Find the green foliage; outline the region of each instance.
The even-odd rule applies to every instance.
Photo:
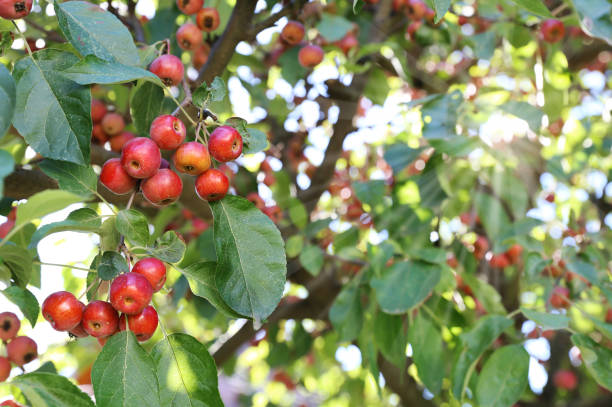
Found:
[[[511,405],[518,401],[526,388],[528,382],[527,377],[529,369],[529,354],[519,345],[510,345],[498,349],[492,354],[484,365],[480,373],[476,390],[476,397],[480,405],[484,407],[501,407]]]
[[[18,387],[33,405],[39,407],[93,407],[94,404],[87,394],[84,393],[80,390],[66,378],[57,374],[40,372],[38,373],[30,373],[19,376],[12,380],[12,384]]]

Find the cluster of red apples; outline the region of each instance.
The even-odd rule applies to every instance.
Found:
[[[108,160],[103,166],[100,176],[101,183],[113,193],[120,195],[132,192],[139,186],[145,198],[154,205],[163,206],[175,202],[181,195],[183,186],[182,181],[178,174],[170,169],[170,163],[161,157],[161,150],[175,150],[171,160],[174,167],[178,172],[199,177],[195,181],[196,192],[201,199],[211,201],[222,199],[229,189],[229,180],[223,171],[211,167],[211,157],[220,162],[226,162],[236,159],[242,152],[243,142],[240,133],[231,126],[219,126],[212,132],[206,145],[196,141],[185,142],[186,128],[180,119],[171,115],[162,115],[153,120],[150,130],[150,138],[137,137],[127,142],[122,148],[121,157]]]
[[[6,346],[6,356],[0,356],[0,382],[4,382],[10,375],[12,364],[21,367],[30,362],[38,357],[37,343],[27,336],[17,336],[19,330],[21,326],[21,322],[17,316],[11,312],[4,312],[0,314],[0,338]]]
[[[90,336],[97,338],[103,346],[107,339],[118,331],[131,330],[139,341],[146,341],[152,337],[157,328],[158,322],[158,315],[156,311],[150,304],[153,294],[162,288],[166,280],[166,265],[158,259],[151,257],[147,257],[136,262],[130,272],[118,275],[110,284],[109,301],[94,300],[85,305],[71,293],[66,291],[58,291],[48,296],[42,304],[42,314],[55,330],[68,332],[73,336],[79,338]]]
[[[107,106],[101,101],[96,99],[92,99],[91,108],[91,116],[93,124],[92,133],[92,143],[103,145],[108,141],[112,151],[120,152],[125,144],[137,136],[133,133],[125,130],[125,121],[121,114],[113,111],[108,111]]]

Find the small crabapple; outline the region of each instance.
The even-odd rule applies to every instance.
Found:
[[[37,345],[35,341],[26,336],[18,336],[9,342],[6,347],[8,358],[12,362],[18,366],[22,366],[37,358]]]
[[[151,338],[157,329],[158,321],[158,315],[155,309],[151,306],[146,306],[139,314],[133,315],[123,315],[120,317],[119,328],[123,332],[126,328],[126,318],[129,330],[133,332],[138,341],[142,342]]]
[[[121,164],[120,158],[111,158],[103,166],[100,175],[100,182],[108,189],[112,192],[118,195],[126,194],[133,191],[136,185],[137,180],[129,175]]]
[[[113,280],[110,287],[110,302],[115,309],[125,314],[131,315],[140,313],[150,302],[153,294],[153,289],[147,278],[140,274],[131,272],[120,275]]]
[[[89,303],[85,308],[83,312],[82,325],[83,329],[90,335],[97,338],[110,336],[117,331],[119,317],[116,311],[110,303],[104,301],[96,300]]]
[[[73,294],[67,291],[58,291],[48,296],[44,301],[42,305],[42,315],[51,325],[55,330],[62,331],[69,331],[77,327],[81,322],[84,306]]]
[[[229,188],[229,181],[226,175],[221,171],[217,169],[211,168],[199,176],[196,180],[195,184],[197,195],[202,199],[208,201],[216,201],[221,199],[226,195]]]
[[[148,280],[152,287],[154,292],[158,292],[163,286],[166,280],[166,265],[160,260],[153,257],[140,259],[133,267],[132,272],[143,275]]]
[[[151,124],[150,131],[150,138],[156,142],[160,149],[167,150],[173,150],[179,147],[184,142],[186,135],[186,128],[182,121],[178,118],[172,115],[162,115],[155,118]]]
[[[157,173],[143,182],[141,186],[141,189],[145,198],[154,205],[161,206],[169,205],[177,200],[181,195],[183,187],[181,178],[173,171],[169,169],[159,169]]]
[[[199,10],[196,18],[196,24],[202,31],[206,32],[210,32],[215,31],[218,27],[220,23],[220,17],[218,12],[216,8],[206,7]]]
[[[208,148],[211,156],[221,162],[227,162],[236,159],[242,153],[243,145],[243,139],[239,132],[234,128],[230,126],[220,126],[211,133],[208,143]]]
[[[170,54],[165,54],[156,58],[151,64],[149,68],[150,71],[159,77],[166,86],[176,86],[182,81],[184,74],[184,66],[179,58]]]
[[[0,314],[0,339],[5,342],[10,340],[16,337],[17,333],[20,329],[21,323],[18,317],[14,313],[10,312],[4,312]]]
[[[138,137],[131,140],[124,145],[121,155],[121,163],[126,172],[132,177],[142,179],[151,177],[158,171],[161,161],[161,153],[159,148],[153,140],[143,137]]]

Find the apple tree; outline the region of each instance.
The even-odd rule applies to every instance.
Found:
[[[612,3],[607,0],[117,0],[111,2],[0,0],[0,277],[6,310],[0,309],[0,373],[2,405],[43,407],[300,406],[599,407],[612,405]]]

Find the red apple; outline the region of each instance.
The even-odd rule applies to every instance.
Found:
[[[94,124],[92,128],[92,141],[96,144],[104,145],[109,139],[109,137],[104,131],[101,124]]]
[[[519,244],[513,244],[506,252],[506,254],[510,260],[511,264],[516,264],[520,259],[523,249],[521,245]]]
[[[15,314],[11,312],[4,312],[0,314],[0,339],[5,342],[11,340],[16,337],[21,325],[19,318]]]
[[[210,32],[215,31],[218,27],[220,23],[220,17],[218,12],[216,8],[207,7],[201,9],[198,13],[196,17],[196,24],[202,31],[206,32]]]
[[[150,128],[150,137],[156,142],[160,149],[167,150],[173,150],[179,147],[184,142],[186,135],[186,128],[182,121],[176,117],[171,115],[162,115],[154,119]]]
[[[236,159],[242,153],[243,145],[243,141],[239,132],[234,128],[230,126],[220,126],[211,133],[208,143],[208,149],[212,157],[221,162],[227,162]]]
[[[288,45],[295,45],[301,42],[304,37],[305,31],[304,26],[300,22],[296,21],[289,21],[283,28],[280,34],[281,39],[285,41]]]
[[[7,221],[1,224],[0,225],[0,239],[4,239],[13,228],[15,224],[15,220],[7,220]]]
[[[322,62],[324,56],[324,52],[319,46],[315,45],[306,45],[299,50],[298,57],[299,63],[306,68],[312,68],[316,66]]]
[[[155,309],[151,306],[148,306],[143,309],[141,313],[134,315],[122,315],[120,319],[119,327],[122,332],[126,329],[126,318],[129,330],[133,332],[138,341],[142,342],[151,338],[157,329],[158,321],[158,315]]]
[[[150,302],[153,294],[153,289],[147,278],[140,274],[131,272],[120,275],[113,280],[110,287],[110,301],[115,309],[125,314],[131,315],[140,313]]]
[[[203,40],[203,35],[201,30],[194,24],[189,22],[184,24],[177,30],[176,35],[176,39],[179,47],[185,50],[192,50],[202,44]]]
[[[71,330],[69,332],[70,335],[77,338],[81,338],[88,337],[89,335],[85,329],[83,327],[82,323],[81,323]]]
[[[194,68],[198,70],[202,68],[206,63],[208,61],[208,57],[210,52],[210,48],[208,44],[204,43],[193,51],[192,58],[192,64]]]
[[[110,303],[103,301],[96,300],[89,303],[85,308],[83,312],[82,325],[83,329],[90,335],[97,338],[107,337],[115,333],[118,328],[119,317],[117,312]]]
[[[120,195],[126,194],[132,192],[136,186],[137,180],[131,177],[124,169],[119,158],[111,158],[103,166],[100,175],[100,182],[113,193]]]
[[[131,272],[143,275],[148,280],[152,287],[154,292],[158,292],[163,286],[166,280],[166,266],[161,260],[151,257],[140,259],[134,266]]]
[[[121,163],[126,172],[132,177],[142,179],[151,177],[158,171],[161,161],[161,153],[159,148],[155,142],[148,138],[138,137],[131,140],[124,145],[121,156]]]
[[[564,24],[559,20],[553,19],[549,19],[542,22],[540,27],[541,31],[542,37],[546,42],[550,43],[554,43],[558,42],[562,40],[565,34],[565,29]]]
[[[550,297],[550,304],[555,308],[568,308],[571,304],[569,299],[570,295],[569,289],[565,287],[558,286],[554,288]]]
[[[158,57],[152,62],[149,68],[150,71],[159,77],[166,86],[176,86],[182,81],[184,74],[184,68],[180,58],[170,54],[166,54]]]
[[[65,291],[58,291],[48,296],[43,303],[41,311],[43,316],[51,325],[55,330],[62,331],[70,331],[80,324],[82,317],[84,306],[72,293]]]
[[[229,188],[229,181],[226,175],[221,171],[217,169],[211,168],[199,176],[195,181],[196,192],[201,199],[208,201],[216,201],[221,199],[226,195]]]
[[[175,167],[179,172],[195,176],[200,174],[209,169],[211,164],[210,155],[207,147],[199,142],[193,141],[182,144],[175,152],[172,157],[172,161]]]
[[[93,123],[98,123],[103,119],[107,112],[107,109],[105,104],[101,101],[96,99],[92,99],[91,102],[91,116]]]
[[[554,376],[553,381],[556,387],[563,389],[569,390],[569,391],[573,390],[577,387],[578,383],[578,379],[574,372],[567,370],[558,370]]]
[[[478,236],[474,244],[474,256],[479,260],[481,260],[489,249],[489,245],[487,239],[483,236]]]
[[[125,144],[132,139],[136,138],[136,134],[126,131],[124,131],[114,136],[110,140],[110,144],[111,150],[117,152],[121,152]]]
[[[125,122],[122,116],[117,113],[112,112],[106,114],[103,118],[101,122],[102,128],[104,132],[111,137],[118,134],[123,130],[125,126]]]
[[[428,8],[426,4],[421,0],[408,0],[406,4],[406,13],[409,18],[415,20],[419,20],[425,17]]]
[[[11,364],[8,358],[1,356],[0,357],[0,382],[4,382],[10,376],[11,368]]]
[[[352,32],[348,32],[343,38],[335,43],[343,52],[347,56],[351,49],[356,48],[359,44],[358,40],[354,33]]]
[[[19,19],[23,18],[29,14],[31,10],[33,1],[31,0],[0,0],[0,17],[11,20]]]
[[[177,0],[177,5],[180,10],[185,14],[190,15],[192,15],[198,12],[202,7],[204,3],[204,0]]]
[[[157,173],[150,178],[146,179],[141,185],[141,189],[145,198],[154,205],[161,206],[169,205],[177,200],[181,195],[183,187],[181,178],[176,173],[169,169],[160,169]]]
[[[9,342],[6,347],[8,358],[10,361],[20,367],[28,363],[37,358],[37,345],[35,341],[26,336],[18,336]]]
[[[504,254],[494,254],[489,261],[490,266],[494,268],[504,268],[509,266],[510,265],[510,261],[508,257]]]

